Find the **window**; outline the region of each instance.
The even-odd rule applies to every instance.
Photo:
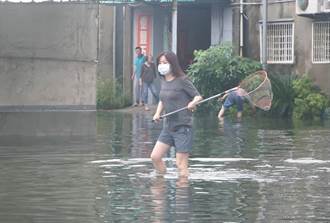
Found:
[[[312,55],[313,63],[330,63],[330,22],[317,22],[313,23],[313,32],[312,51]]]
[[[290,64],[294,62],[294,31],[294,26],[293,22],[269,22],[267,25],[267,53],[268,57],[267,59],[267,63],[275,63],[282,64],[286,63]],[[262,27],[260,24],[260,54],[262,59]]]

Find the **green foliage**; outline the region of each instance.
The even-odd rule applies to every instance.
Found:
[[[218,45],[205,50],[194,51],[195,58],[194,62],[188,69],[188,74],[194,84],[203,96],[205,98],[218,94],[238,85],[239,82],[256,71],[261,69],[261,63],[247,58],[240,57],[234,54],[231,46],[227,45]],[[306,76],[301,77],[291,74],[268,74],[272,84],[273,96],[273,100],[270,114],[275,116],[288,117],[293,116],[300,119],[315,119],[320,118],[329,104],[329,98],[322,94],[319,89],[315,87],[310,79]],[[212,110],[214,111],[219,109],[221,104],[215,99],[201,105],[199,111]]]
[[[329,104],[329,99],[324,95],[320,91],[312,82],[306,75],[299,77],[297,75],[289,74],[268,74],[271,81],[273,94],[274,95],[272,104],[271,113],[272,115],[284,117],[292,117],[299,119],[319,119]]]
[[[311,79],[310,79],[305,75],[301,78],[297,79],[293,81],[293,88],[295,95],[294,104],[293,117],[300,119],[317,119],[321,118],[322,114],[325,110],[329,104],[329,100],[326,96],[321,93],[319,89],[314,86]]]
[[[130,101],[129,100],[128,96],[127,96],[123,94],[123,90],[117,86],[115,86],[114,81],[111,79],[102,79],[97,80],[97,109],[111,109],[122,108],[128,105]]]
[[[294,93],[293,86],[293,82],[297,77],[296,75],[290,74],[285,74],[269,73],[268,76],[271,81],[272,86],[273,96],[272,106],[270,112],[271,114],[275,116],[286,117],[291,117],[293,111],[294,105],[295,91]]]
[[[237,86],[240,81],[250,74],[262,68],[259,62],[246,58],[239,57],[233,53],[233,48],[229,45],[219,45],[217,46],[213,46],[206,50],[199,50],[194,52],[195,59],[193,64],[188,69],[188,74],[196,87],[205,98],[218,94],[233,87]],[[216,110],[214,109],[219,109],[219,103],[215,100],[210,100],[208,103],[204,103],[201,107],[202,112],[206,108]]]

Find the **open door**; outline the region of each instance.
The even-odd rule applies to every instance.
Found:
[[[211,12],[210,5],[199,5],[181,5],[178,10],[178,55],[180,63],[183,69],[186,70],[193,60],[193,54],[194,50],[205,49],[209,49],[211,42]]]

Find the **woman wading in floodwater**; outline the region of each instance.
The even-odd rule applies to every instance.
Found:
[[[163,109],[167,113],[187,106],[188,109],[182,111],[166,117],[165,124],[155,145],[151,154],[151,158],[156,171],[160,174],[166,173],[166,167],[164,162],[162,159],[172,145],[174,146],[176,151],[176,163],[180,177],[181,176],[187,177],[189,175],[188,164],[188,159],[192,149],[193,134],[192,129],[192,113],[196,108],[196,104],[203,99],[202,98],[197,90],[180,67],[177,56],[172,52],[163,52],[157,57],[158,70],[162,78],[161,82],[160,99],[155,113],[153,117],[154,121],[159,122]]]

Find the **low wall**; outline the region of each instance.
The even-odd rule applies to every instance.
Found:
[[[30,3],[26,4],[20,3],[0,3],[0,110],[30,110],[47,108],[58,109],[96,109],[96,85],[99,37],[98,32],[98,20],[99,8],[94,4],[60,3]]]

